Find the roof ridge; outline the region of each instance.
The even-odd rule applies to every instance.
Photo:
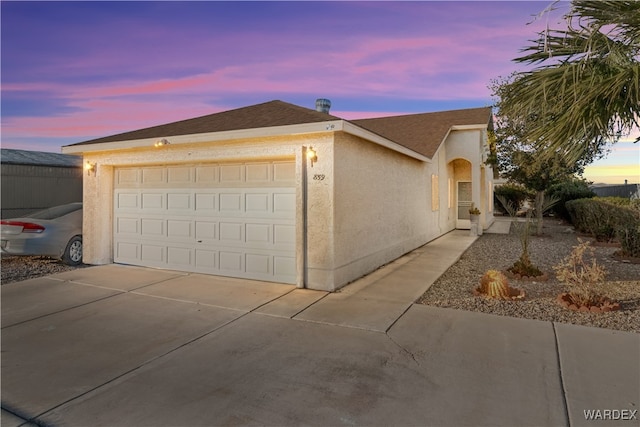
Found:
[[[205,115],[119,133],[104,137],[88,140],[70,145],[90,144],[141,139],[155,138],[194,134],[280,126],[329,121],[342,119],[332,115],[279,100],[272,100],[266,102],[213,113]]]
[[[354,122],[370,120],[388,119],[393,118],[405,117],[418,116],[422,116],[436,114],[444,114],[476,110],[491,109],[493,108],[490,106],[486,106],[482,107],[473,107],[457,109],[427,112],[415,113],[399,114],[391,116],[385,116],[366,118],[348,120],[351,122]]]

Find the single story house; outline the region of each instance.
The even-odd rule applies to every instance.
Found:
[[[420,246],[456,228],[470,229],[469,208],[472,203],[481,210],[481,224],[486,228],[493,220],[493,169],[485,163],[489,148],[487,138],[493,120],[490,107],[347,121],[328,113],[329,100],[318,100],[315,110],[276,100],[265,103],[64,146],[63,153],[82,154],[88,171],[84,176],[84,262],[91,264],[119,263],[294,284],[300,287],[333,291]]]
[[[82,169],[82,157],[75,155],[3,148],[0,152],[1,190],[1,219],[21,217],[40,210],[63,204],[82,201],[83,188]]]

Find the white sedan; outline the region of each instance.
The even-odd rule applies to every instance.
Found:
[[[1,234],[0,249],[2,253],[13,255],[43,255],[58,258],[68,265],[77,265],[82,263],[82,203],[72,203],[43,210],[22,218],[9,219],[0,221],[0,230]]]

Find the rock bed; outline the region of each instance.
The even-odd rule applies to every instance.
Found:
[[[8,256],[3,254],[1,258],[1,265],[0,269],[1,275],[0,283],[3,285],[10,283],[53,274],[73,270],[79,268],[87,267],[86,265],[74,266],[65,265],[62,261],[48,257],[42,256]]]
[[[570,226],[555,219],[545,219],[544,237],[531,236],[529,250],[532,262],[550,277],[545,282],[510,279],[510,286],[524,290],[527,296],[521,301],[502,301],[473,296],[473,289],[477,287],[482,275],[489,269],[506,270],[520,257],[521,247],[519,238],[512,228],[511,234],[483,234],[463,255],[460,260],[447,270],[417,302],[422,304],[508,316],[566,323],[640,333],[640,265],[615,259],[612,254],[620,247],[604,246],[595,246],[597,262],[607,269],[606,283],[603,287],[603,294],[620,303],[622,310],[596,314],[571,311],[560,306],[556,300],[558,294],[567,291],[567,287],[557,280],[552,268],[570,253],[578,238]],[[588,237],[579,237],[585,240],[594,241]]]

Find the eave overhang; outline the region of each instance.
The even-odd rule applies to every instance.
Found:
[[[182,135],[169,135],[161,137],[105,142],[90,144],[75,144],[62,147],[62,154],[88,154],[101,152],[153,147],[159,140],[166,139],[173,146],[189,144],[209,143],[270,137],[312,134],[316,133],[337,132],[341,131],[367,140],[412,158],[425,162],[431,162],[430,159],[416,152],[397,143],[344,120],[335,120],[322,122],[280,126],[236,130]]]

